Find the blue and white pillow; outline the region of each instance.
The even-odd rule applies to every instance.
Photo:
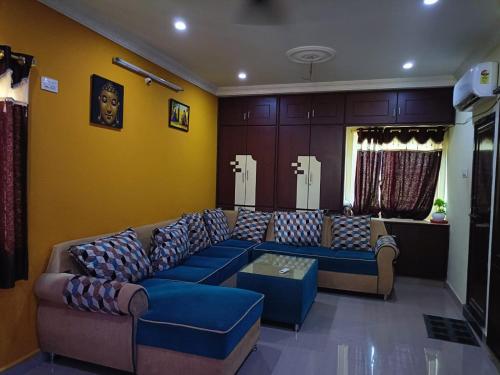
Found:
[[[184,218],[167,226],[154,229],[151,240],[151,248],[150,257],[154,271],[163,271],[175,267],[185,258],[189,255],[188,226]]]
[[[371,216],[367,215],[357,216],[346,216],[334,215],[332,218],[332,241],[331,248],[335,249],[362,250],[371,250],[370,241],[370,230]]]
[[[262,242],[265,236],[268,225],[272,217],[272,213],[266,212],[253,211],[242,208],[239,209],[236,224],[232,234],[232,238],[251,241]]]
[[[203,216],[204,221],[212,244],[216,244],[223,241],[229,239],[231,235],[227,219],[222,209],[218,208],[213,210],[205,210]]]
[[[199,213],[191,213],[189,214],[185,214],[181,217],[187,222],[188,228],[189,250],[189,254],[193,254],[197,252],[210,246],[211,245],[210,238],[205,226],[202,215]]]
[[[123,282],[136,282],[148,277],[152,272],[152,266],[134,230],[130,228],[118,234],[111,236],[95,240],[91,242],[72,246],[68,251],[83,268],[89,276]]]
[[[323,221],[323,212],[319,210],[315,211],[295,212],[276,212],[274,222],[275,242],[280,243],[298,246],[319,246],[321,243],[321,237]]]

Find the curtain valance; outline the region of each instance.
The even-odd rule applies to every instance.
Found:
[[[19,53],[12,52],[10,46],[0,45],[0,77],[8,70],[12,71],[11,80],[11,87],[18,85],[23,79],[27,79],[29,75],[33,61],[33,56],[28,55]]]
[[[357,133],[358,137],[358,143],[361,144],[366,140],[370,143],[383,144],[391,143],[395,139],[399,140],[402,143],[407,143],[414,139],[420,144],[424,144],[430,140],[431,140],[435,143],[443,143],[446,127],[441,126],[437,127],[421,127],[398,127],[376,128],[366,128],[358,129]]]

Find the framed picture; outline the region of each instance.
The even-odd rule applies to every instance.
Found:
[[[123,128],[123,114],[124,86],[94,74],[91,77],[91,107],[90,120],[92,123],[117,129]]]
[[[187,132],[189,129],[190,107],[173,99],[170,99],[169,122],[169,127],[171,127],[182,130]]]

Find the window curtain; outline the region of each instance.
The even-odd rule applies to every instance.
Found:
[[[0,288],[12,288],[17,280],[28,278],[27,220],[27,152],[28,130],[28,88],[29,74],[33,60],[32,56],[12,52],[9,46],[0,46],[0,169],[2,176],[0,183]]]
[[[355,183],[354,210],[355,214],[368,214],[377,215],[380,209],[379,198],[379,182],[381,167],[382,155],[382,151],[363,151],[361,150],[357,152]]]
[[[441,151],[384,151],[382,159],[380,194],[381,211],[382,217],[393,217],[419,219],[423,220],[429,215],[432,209],[434,197],[437,185],[441,161]]]

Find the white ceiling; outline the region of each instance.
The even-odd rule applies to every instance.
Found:
[[[198,84],[213,91],[217,87],[230,86],[304,83],[307,70],[306,66],[289,62],[285,54],[288,49],[303,45],[326,45],[338,51],[334,59],[314,68],[312,81],[321,82],[423,77],[453,75],[469,56],[500,37],[500,0],[441,0],[434,6],[424,6],[421,0],[280,0],[286,10],[288,22],[281,25],[240,25],[237,20],[245,0],[39,0],[45,4],[77,20],[82,23]],[[188,23],[188,30],[180,34],[172,26],[174,17],[181,17]],[[407,60],[415,60],[415,69],[405,72],[400,66]],[[243,84],[236,76],[241,69],[248,73],[248,78]]]

